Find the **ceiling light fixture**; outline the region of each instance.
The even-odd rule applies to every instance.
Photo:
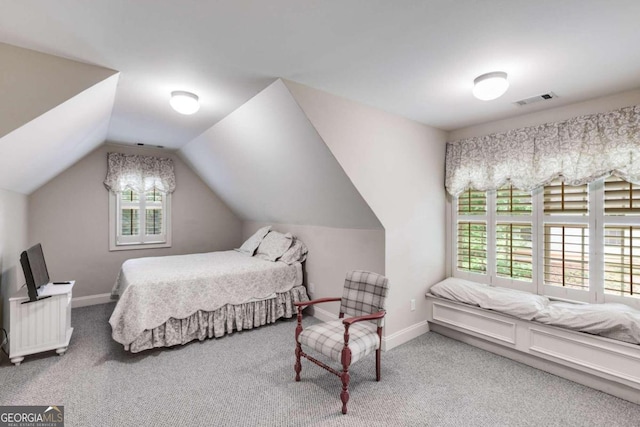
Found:
[[[178,112],[185,115],[189,115],[193,114],[198,111],[200,107],[199,100],[198,96],[192,93],[184,91],[173,91],[171,94],[170,104],[173,109]]]
[[[486,101],[495,99],[503,95],[509,87],[509,83],[507,79],[507,73],[498,71],[499,72],[491,72],[478,76],[474,81],[473,95],[478,99]]]

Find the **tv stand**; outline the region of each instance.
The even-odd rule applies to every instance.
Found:
[[[72,291],[75,281],[71,281],[68,285],[54,285],[50,283],[44,286],[40,292],[38,300],[30,301],[25,286],[10,298],[10,328],[9,351],[10,361],[17,366],[24,360],[24,356],[54,349],[59,355],[63,355],[67,350],[73,330],[71,326],[71,305]]]

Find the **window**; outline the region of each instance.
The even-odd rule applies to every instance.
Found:
[[[496,251],[496,275],[500,277],[518,280],[532,280],[533,264],[532,241],[532,198],[530,193],[514,189],[510,185],[499,189],[495,192],[496,216],[496,229],[495,233]]]
[[[129,188],[116,194],[110,192],[110,221],[111,225],[110,240],[110,250],[121,250],[147,248],[171,247],[170,219],[170,195],[155,188],[141,194]]]
[[[457,211],[459,220],[457,224],[457,268],[463,271],[482,274],[486,273],[487,259],[487,234],[486,211],[487,201],[485,192],[468,190],[458,198],[458,207]]]
[[[590,302],[622,302],[640,307],[640,187],[615,177],[609,177],[586,185],[570,186],[558,179],[531,193],[520,191],[508,186],[489,192],[468,190],[455,199],[452,226],[453,244],[452,257],[453,275],[475,281],[524,290],[561,299]]]
[[[604,183],[604,270],[603,274],[605,298],[640,297],[640,186],[625,181],[614,177],[608,177]]]

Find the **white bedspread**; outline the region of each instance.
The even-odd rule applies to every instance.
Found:
[[[302,271],[300,263],[290,265],[280,262],[270,262],[234,251],[224,251],[198,254],[133,259],[124,261],[112,294],[119,296],[119,300],[109,322],[112,327],[112,337],[118,342],[126,345],[132,342],[145,330],[156,328],[171,318],[178,319],[186,318],[199,310],[213,311],[227,304],[239,304],[258,299],[270,297],[277,293],[286,292],[302,283]]]

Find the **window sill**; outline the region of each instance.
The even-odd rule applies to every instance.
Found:
[[[117,251],[136,250],[149,249],[168,248],[172,247],[170,242],[163,243],[138,244],[127,244],[115,245],[111,244],[108,251]]]

